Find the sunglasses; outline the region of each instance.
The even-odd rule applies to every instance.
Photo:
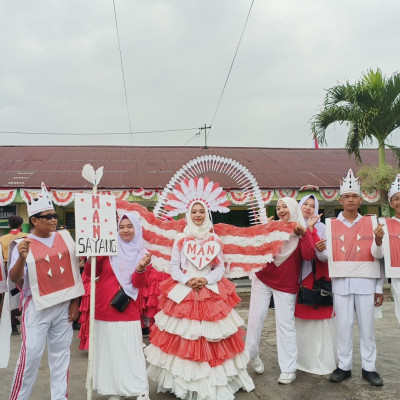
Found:
[[[59,216],[57,213],[53,213],[49,214],[36,216],[36,218],[40,218],[45,219],[51,221],[49,220],[54,219],[58,220]]]

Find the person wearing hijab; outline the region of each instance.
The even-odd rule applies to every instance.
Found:
[[[302,304],[296,303],[295,314],[296,333],[298,350],[297,367],[300,370],[319,375],[323,375],[330,374],[336,367],[336,330],[335,328],[333,306],[321,306],[315,307]],[[318,213],[319,207],[319,203],[317,199],[314,195],[307,195],[300,200],[299,205],[308,228],[312,233],[313,239],[316,249],[316,256],[313,261],[303,260],[302,264],[301,285],[312,290],[314,283],[314,276],[312,272],[312,262],[315,262],[316,276],[317,280],[323,278],[329,281],[328,258],[325,244],[326,232],[325,225],[319,220],[320,216]]]
[[[138,219],[131,212],[120,217],[118,225],[119,234],[118,239],[118,256],[97,257],[96,272],[98,279],[96,284],[95,319],[95,350],[93,360],[93,387],[100,395],[111,395],[110,400],[118,400],[127,396],[138,396],[137,400],[149,400],[149,388],[143,351],[141,326],[139,310],[137,303],[138,289],[147,284],[146,266],[151,262],[151,254],[143,247],[142,228]],[[131,299],[124,311],[119,311],[111,305],[112,300],[121,288]],[[91,265],[89,261],[85,265],[85,273],[90,276]]]
[[[300,268],[303,260],[312,260],[315,254],[311,232],[305,228],[305,222],[299,206],[296,200],[288,197],[284,197],[278,201],[276,211],[281,222],[295,222],[296,226],[288,241],[284,242],[280,251],[273,261],[268,264],[252,278],[252,284],[246,340],[246,347],[249,352],[252,366],[255,372],[260,374],[264,372],[264,365],[259,355],[259,346],[263,327],[271,297],[273,294],[275,305],[275,313],[278,361],[281,372],[277,383],[290,384],[296,377],[295,372],[297,368],[297,351],[295,321],[294,312],[299,283]]]
[[[244,332],[241,327],[245,323],[234,309],[240,300],[236,293],[234,284],[223,277],[225,271],[222,250],[223,246],[218,236],[212,232],[212,225],[206,204],[198,199],[189,206],[186,216],[186,226],[183,233],[177,235],[173,244],[170,269],[171,277],[162,282],[160,286],[161,295],[159,304],[160,312],[156,314],[150,337],[151,344],[144,350],[149,364],[148,371],[149,378],[158,384],[158,392],[172,392],[180,399],[214,400],[234,400],[234,393],[242,388],[248,391],[254,390],[254,384],[247,372],[248,357],[244,350]]]

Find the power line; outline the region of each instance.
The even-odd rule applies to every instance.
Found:
[[[254,0],[252,0],[248,13],[240,38],[235,51],[234,56],[227,75],[221,94],[215,111],[212,119],[211,126],[207,135],[207,138],[211,132],[211,128],[215,119],[217,113],[219,109],[221,101],[225,91],[235,60],[245,31],[254,2]]]
[[[201,132],[200,128],[198,128],[199,130],[197,133],[186,142],[185,142],[183,146],[187,146],[185,145],[187,144],[191,141],[197,136],[197,137],[199,136]]]
[[[129,125],[129,130],[132,135],[131,119],[130,116],[128,101],[126,86],[125,79],[123,64],[121,47],[120,44],[120,39],[118,26],[116,8],[115,4],[115,0],[113,0],[114,13],[115,19],[116,30],[118,41],[118,43],[120,58],[121,69],[123,82],[125,97],[126,106]],[[133,140],[131,135],[131,140],[133,146]]]
[[[138,134],[159,133],[176,132],[196,130],[200,128],[183,128],[181,129],[158,130],[148,131],[124,132],[83,132],[79,133],[65,132],[40,132],[18,131],[1,131],[0,129],[0,134],[17,134],[38,135],[54,135],[77,136],[92,136],[115,135],[133,135]]]

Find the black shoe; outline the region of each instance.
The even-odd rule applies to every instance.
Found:
[[[347,379],[351,377],[351,370],[346,371],[339,368],[338,368],[334,370],[329,379],[330,382],[339,383],[346,379]]]
[[[14,335],[19,335],[18,327],[16,325],[12,325],[12,330],[11,334]]]
[[[143,329],[142,327],[142,337],[146,338],[149,337],[150,333],[150,329],[148,327],[144,327]]]
[[[375,371],[367,371],[363,369],[362,370],[362,378],[366,380],[373,386],[383,386],[383,381],[379,374]]]

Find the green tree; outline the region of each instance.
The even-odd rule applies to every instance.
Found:
[[[345,146],[349,155],[354,155],[357,162],[361,162],[360,148],[367,143],[372,143],[375,138],[378,145],[380,167],[386,165],[385,146],[391,149],[400,161],[400,148],[392,145],[387,142],[388,137],[400,126],[400,73],[394,73],[389,79],[384,76],[379,68],[375,71],[371,69],[362,75],[362,79],[353,84],[347,82],[327,89],[324,103],[320,112],[312,117],[311,125],[319,143],[326,144],[326,130],[331,123],[348,124],[349,130]]]

